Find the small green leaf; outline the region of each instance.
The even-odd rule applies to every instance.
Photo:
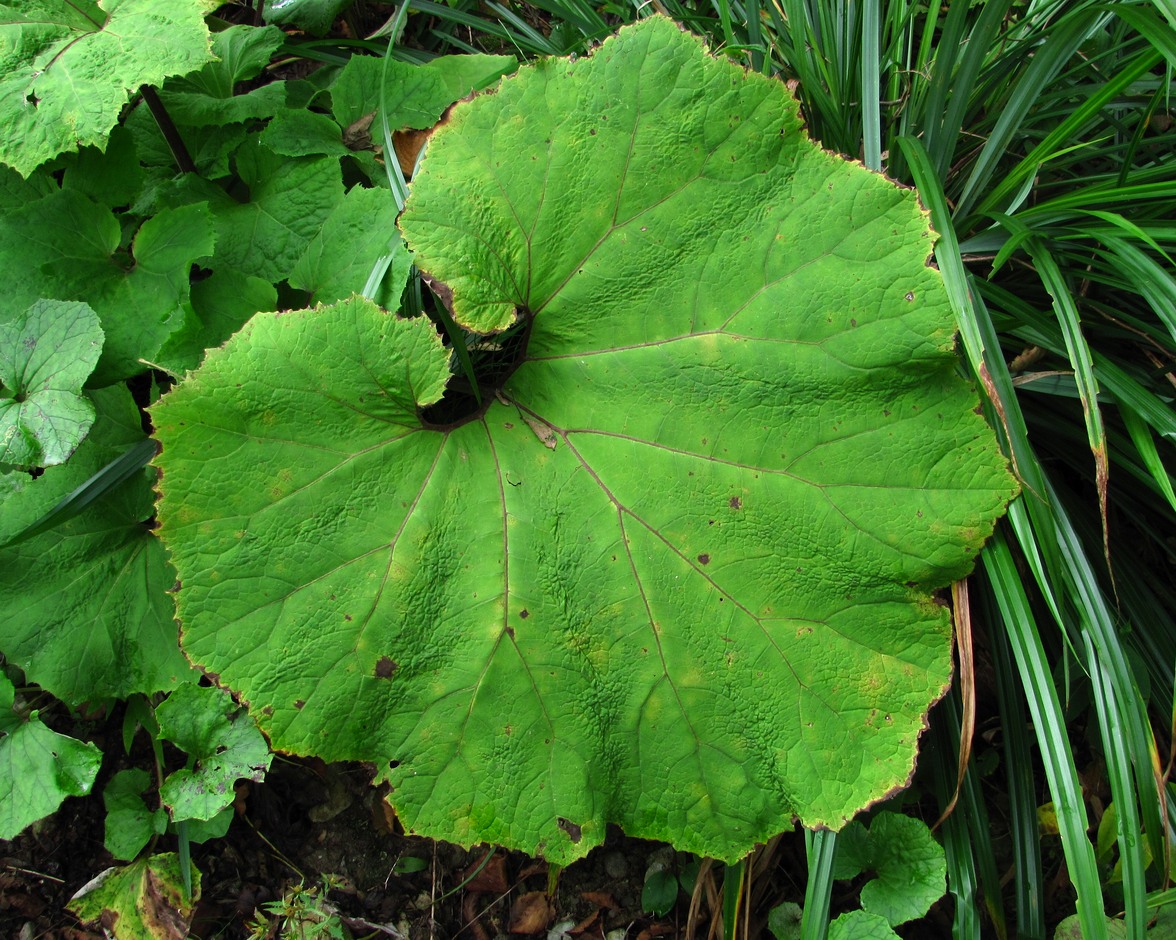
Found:
[[[85,303],[39,300],[22,314],[7,322],[0,321],[0,462],[19,467],[47,467],[65,462],[85,437],[96,416],[91,402],[80,391],[99,359],[104,337],[97,314]]]
[[[215,59],[192,74],[170,80],[167,89],[188,90],[223,99],[233,97],[238,84],[252,79],[260,75],[285,40],[283,32],[275,27],[255,27],[247,25],[233,25],[212,35],[212,49]]]
[[[942,846],[936,841],[925,823],[918,819],[894,812],[881,812],[873,818],[868,829],[859,821],[852,822],[839,833],[834,875],[838,879],[850,879],[867,870],[877,873],[861,890],[861,905],[864,910],[881,916],[893,927],[925,915],[930,908],[946,891],[946,860]]]
[[[228,805],[210,819],[206,820],[189,819],[185,821],[187,830],[187,840],[193,844],[201,844],[208,841],[223,838],[227,832],[235,815],[235,811],[233,805]]]
[[[1055,929],[1052,940],[1084,940],[1084,936],[1079,915],[1074,914],[1062,920]],[[1128,934],[1126,923],[1122,919],[1107,917],[1105,923],[1108,940],[1127,940]],[[1172,934],[1161,930],[1153,937],[1149,932],[1149,940],[1169,940]]]
[[[35,167],[58,154],[86,145],[103,146],[131,91],[143,85],[157,85],[167,77],[191,71],[212,58],[199,0],[105,0],[99,3],[58,0],[10,0],[0,6],[0,123],[5,127],[0,139],[0,159],[27,177]]]
[[[278,113],[261,134],[261,142],[276,154],[293,157],[317,155],[338,156],[349,156],[352,151],[343,144],[341,127],[330,117],[304,109],[287,109]]]
[[[271,282],[226,268],[192,284],[189,308],[186,312],[183,326],[171,335],[150,362],[178,377],[198,367],[207,349],[219,346],[259,311],[276,309],[278,302],[276,289]]]
[[[53,731],[36,718],[21,719],[14,712],[15,689],[6,676],[0,673],[0,839],[10,840],[29,825],[53,813],[67,796],[81,796],[89,793],[100,766],[103,755],[94,744],[80,741]]]
[[[669,846],[656,850],[651,856],[645,873],[641,901],[641,910],[658,917],[664,916],[673,907],[678,895],[679,887],[677,878],[672,870],[674,862],[674,850]]]
[[[173,852],[151,856],[126,866],[107,869],[80,889],[71,900],[68,908],[84,923],[117,923],[117,940],[173,940],[185,936],[200,895],[200,873],[193,867],[193,883],[191,897],[186,898],[178,858]]]
[[[90,384],[101,386],[143,371],[142,358],[151,359],[168,335],[182,324],[182,306],[188,299],[190,266],[213,252],[212,220],[206,205],[190,205],[164,210],[144,222],[135,236],[130,254],[120,250],[121,228],[113,213],[75,189],[60,191],[5,215],[0,221],[0,262],[14,273],[6,284],[9,303],[26,306],[41,297],[88,303],[98,314],[106,341]]]
[[[96,202],[109,208],[132,206],[144,184],[144,175],[133,136],[126,127],[119,125],[114,128],[104,150],[94,146],[82,147],[74,158],[67,160],[62,184],[63,188],[78,190]]]
[[[114,858],[124,861],[132,861],[152,837],[166,831],[167,813],[161,809],[149,810],[142,796],[152,788],[151,776],[143,769],[133,768],[120,771],[111,779],[102,794],[106,812],[104,845]]]
[[[247,713],[236,705],[228,693],[218,688],[207,688],[192,684],[179,687],[156,710],[161,736],[186,752],[195,762],[193,768],[175,771],[165,780],[160,790],[160,798],[170,808],[172,820],[210,820],[234,801],[234,783],[239,779],[262,780],[271,760],[269,747]]]
[[[800,940],[801,936],[802,909],[800,905],[794,902],[783,902],[770,910],[768,920],[768,928],[776,940]]]

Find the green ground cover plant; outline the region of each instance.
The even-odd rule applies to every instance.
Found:
[[[1166,901],[1172,799],[1168,775],[1173,716],[1171,405],[1176,318],[1170,69],[1176,58],[1176,13],[1168,2],[737,3],[653,5],[709,41],[714,59],[649,9],[552,0],[530,7],[413,0],[370,39],[328,37],[337,16],[358,25],[358,6],[305,0],[247,19],[193,0],[169,5],[166,24],[133,0],[77,5],[30,0],[0,6],[0,111],[17,130],[0,150],[0,257],[7,283],[0,315],[0,644],[14,687],[0,749],[14,785],[0,813],[8,836],[94,783],[101,754],[44,724],[67,709],[130,700],[154,740],[179,743],[199,776],[211,756],[149,716],[200,687],[176,640],[176,600],[188,655],[241,697],[278,750],[372,760],[406,823],[443,839],[500,841],[567,863],[601,841],[606,822],[726,861],[724,921],[735,935],[759,863],[744,854],[798,817],[813,826],[799,936],[821,936],[853,846],[833,831],[864,806],[906,784],[918,746],[921,788],[948,814],[939,829],[956,934],[1040,937],[1071,912],[1085,937],[1145,935]],[[164,877],[185,912],[200,884],[184,853],[206,811],[138,809],[141,779],[122,778],[110,796],[124,820],[121,869],[80,913],[134,907],[151,879]],[[419,164],[404,142],[471,91],[497,89],[453,109]],[[1044,911],[1045,880],[1063,861],[1074,892],[1069,911]],[[865,893],[838,931],[892,929]],[[849,671],[804,652],[807,639],[845,655],[862,654]],[[655,777],[697,796],[688,806],[649,798]],[[868,169],[916,186],[939,239],[934,248],[914,197]],[[638,625],[606,640],[585,626],[605,617]],[[833,697],[844,706],[809,726],[804,713]],[[1061,853],[1038,828],[1050,805]],[[862,766],[846,766],[838,738],[849,735]],[[179,854],[151,855],[170,825]],[[953,616],[931,599],[952,581]],[[585,55],[625,21],[641,25]],[[787,636],[791,676],[770,641]],[[258,754],[226,776],[264,771]],[[366,741],[344,731],[362,709]],[[530,703],[504,726],[502,704]],[[245,718],[228,703],[220,729]],[[960,666],[950,680],[951,624]]]

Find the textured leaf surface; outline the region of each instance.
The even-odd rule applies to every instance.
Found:
[[[32,680],[71,704],[173,688],[193,674],[178,648],[178,633],[169,592],[176,577],[157,538],[142,524],[151,517],[153,472],[143,471],[78,516],[49,531],[0,552],[0,650]],[[50,468],[36,479],[16,472],[0,476],[0,543],[21,531],[143,437],[138,410],[125,386],[91,392],[98,416],[87,438],[65,465]]]
[[[104,337],[96,314],[87,304],[39,301],[10,322],[0,322],[0,387],[7,388],[7,396],[0,390],[0,462],[20,467],[46,467],[62,463],[71,455],[90,428],[95,416],[91,401],[81,394],[81,387],[97,363]]]
[[[23,720],[13,713],[14,687],[4,675],[0,674],[0,839],[12,839],[27,826],[54,812],[66,797],[88,794],[100,767],[102,756],[97,746],[54,732],[34,716]]]
[[[885,918],[879,915],[860,910],[845,913],[839,916],[830,923],[827,936],[829,940],[899,940],[898,935],[893,931]]]
[[[156,710],[162,736],[178,746],[197,762],[194,767],[177,770],[169,776],[160,789],[160,797],[170,809],[173,820],[209,820],[223,810],[234,799],[234,784],[239,779],[261,780],[269,766],[271,755],[267,744],[246,712],[235,704],[228,693],[218,688],[207,688],[192,684],[177,688]]]
[[[237,170],[250,190],[250,201],[239,204],[225,199],[212,206],[216,219],[216,266],[228,268],[275,283],[287,277],[344,193],[338,159],[326,157],[288,158],[278,156],[254,141],[247,141],[236,154]]]
[[[485,409],[457,422],[453,397],[435,407],[448,377],[448,357],[430,323],[398,320],[359,300],[312,312],[258,316],[154,410],[164,472],[159,519],[185,583],[178,598],[187,652],[242,696],[277,749],[378,761],[406,827],[457,842],[495,841],[568,862],[602,841],[608,823],[703,854],[733,860],[792,821],[834,826],[908,780],[926,710],[950,680],[950,623],[930,590],[963,575],[1014,488],[970,388],[956,376],[952,318],[937,272],[926,265],[931,236],[913,195],[812,145],[783,86],[712,58],[668,22],[652,18],[608,41],[588,60],[540,63],[453,112],[434,140],[401,222],[422,268],[452,289],[457,319],[481,333],[521,323],[527,345],[497,394],[487,388]]]
[[[178,856],[172,853],[154,855],[126,866],[107,869],[86,885],[70,900],[69,909],[84,923],[96,922],[117,923],[117,940],[174,940],[178,937],[185,937],[200,893],[200,872],[192,866],[192,897],[186,899]]]
[[[10,0],[0,6],[0,123],[5,128],[0,138],[0,160],[28,176],[35,167],[58,154],[86,145],[103,145],[131,91],[198,68],[212,56],[199,0],[112,0],[73,2],[62,0]]]
[[[868,829],[857,820],[847,825],[838,838],[834,877],[849,880],[866,870],[876,874],[861,890],[862,910],[884,917],[891,926],[897,926],[925,915],[930,908],[947,891],[945,852],[921,820],[892,812],[882,812],[872,820]]]

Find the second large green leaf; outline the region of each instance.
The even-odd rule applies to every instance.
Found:
[[[908,781],[928,708],[950,681],[950,620],[932,592],[966,573],[1014,488],[970,387],[957,376],[952,318],[938,273],[927,264],[932,235],[913,194],[809,142],[784,86],[713,58],[666,19],[655,18],[623,31],[588,59],[543,62],[503,81],[496,92],[456,106],[433,139],[401,223],[418,262],[469,330],[503,331],[500,352],[476,350],[485,384],[480,408],[450,373],[450,355],[427,320],[403,321],[359,299],[315,311],[257,317],[153,412],[164,447],[160,522],[183,583],[178,599],[186,651],[246,701],[276,749],[375,762],[408,829],[461,843],[492,841],[569,862],[603,840],[608,823],[706,855],[733,860],[793,821],[834,827]]]

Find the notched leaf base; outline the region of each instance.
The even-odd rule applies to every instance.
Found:
[[[425,428],[444,431],[452,430],[484,416],[491,402],[500,395],[509,379],[525,360],[533,315],[525,308],[518,311],[516,324],[501,333],[483,337],[469,334],[457,336],[464,346],[479,392],[475,396],[469,376],[462,370],[462,356],[454,351],[454,373],[439,401],[418,408],[418,417]],[[437,287],[434,281],[430,286],[436,291]]]

